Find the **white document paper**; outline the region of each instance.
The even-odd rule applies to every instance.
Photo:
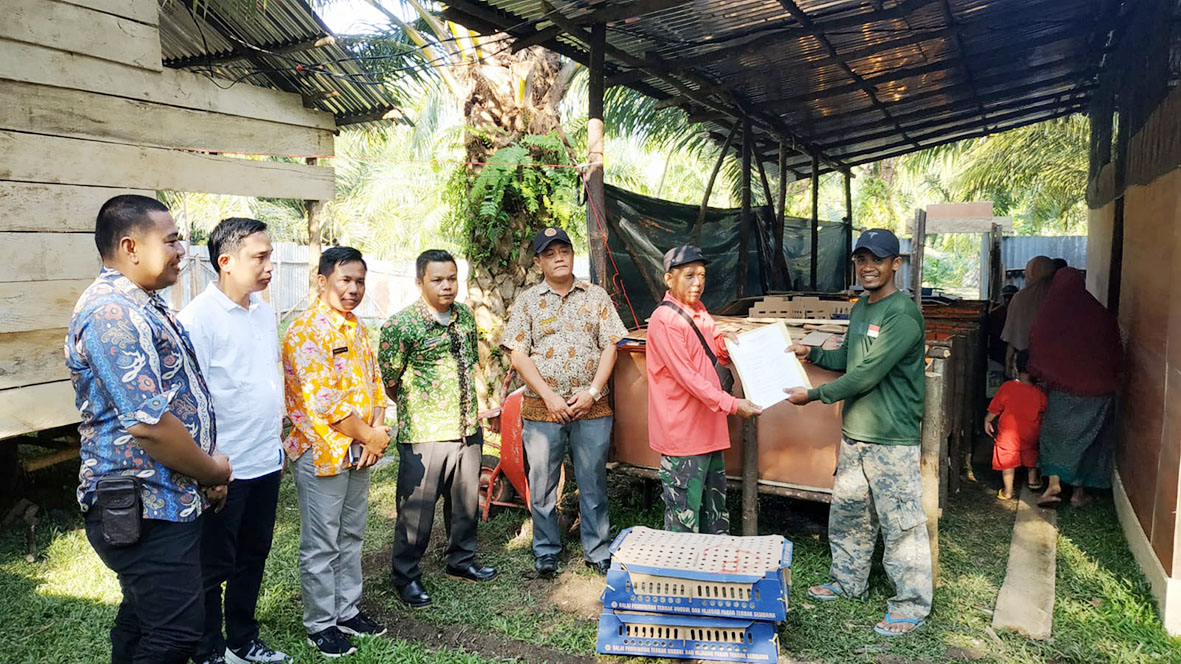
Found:
[[[746,398],[765,409],[787,398],[784,388],[804,387],[812,388],[801,362],[794,354],[786,351],[791,342],[791,337],[784,323],[780,322],[766,325],[739,335],[737,344],[727,340],[727,348],[732,362],[740,377]]]

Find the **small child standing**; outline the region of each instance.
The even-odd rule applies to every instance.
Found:
[[[993,458],[993,469],[1002,471],[1004,487],[998,491],[998,498],[1008,500],[1013,498],[1015,471],[1018,466],[1025,466],[1028,472],[1028,484],[1031,490],[1041,489],[1041,483],[1036,466],[1042,414],[1046,408],[1047,398],[1043,390],[1033,384],[1027,368],[1028,362],[1028,351],[1020,351],[1016,356],[1018,378],[1004,383],[990,403],[985,421],[985,431],[995,439]]]

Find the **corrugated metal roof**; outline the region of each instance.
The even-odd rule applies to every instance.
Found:
[[[160,33],[163,59],[166,66],[204,72],[229,82],[241,82],[301,94],[309,107],[332,113],[338,126],[401,118],[395,99],[380,81],[366,72],[353,55],[336,43],[335,38],[305,0],[286,0],[268,3],[255,11],[226,11],[216,3],[160,0]]]
[[[564,22],[562,33],[543,44],[573,58],[587,59],[586,37],[592,22],[607,23],[607,76],[658,98],[666,99],[705,120],[711,131],[723,136],[737,113],[753,117],[764,157],[773,162],[781,134],[794,141],[787,166],[801,175],[810,170],[810,158],[795,147],[823,154],[822,170],[849,167],[959,139],[1002,130],[1081,111],[1089,99],[1100,58],[1119,9],[1119,0],[633,0],[629,2],[596,2],[584,0],[445,0],[448,17],[481,31],[494,27],[524,38]],[[732,112],[730,117],[711,120],[721,106]],[[571,36],[569,22],[578,22],[580,35]]]

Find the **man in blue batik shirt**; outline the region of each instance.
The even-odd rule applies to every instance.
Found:
[[[86,515],[86,535],[102,561],[118,575],[124,598],[111,630],[112,662],[155,663],[186,663],[197,648],[204,622],[200,559],[200,517],[205,509],[222,501],[232,474],[229,458],[214,451],[215,423],[210,396],[188,338],[156,291],[176,283],[184,253],[173,218],[164,205],[148,197],[127,195],[112,198],[103,205],[96,220],[95,241],[104,267],[80,298],[71,317],[65,346],[66,357],[81,414],[81,464],[78,499]],[[127,507],[137,496],[142,507],[137,515]]]

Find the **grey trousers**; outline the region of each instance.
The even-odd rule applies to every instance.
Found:
[[[843,594],[852,597],[862,597],[867,593],[871,561],[879,530],[884,540],[883,566],[897,593],[888,600],[888,611],[897,616],[923,620],[930,613],[933,588],[932,563],[922,499],[919,446],[880,445],[844,439],[841,444],[829,518],[829,536],[832,555],[831,577]]]
[[[334,477],[317,477],[310,450],[294,462],[295,479],[300,506],[301,525],[299,555],[304,627],[310,635],[354,617],[359,611],[358,605],[362,592],[361,550],[368,515],[369,469],[345,470]]]
[[[463,569],[473,563],[475,558],[482,445],[477,443],[469,444],[462,441],[446,441],[412,444],[398,444],[399,465],[397,491],[397,514],[392,555],[392,581],[399,586],[421,579],[419,563],[428,546],[436,505],[440,496],[444,497],[444,517],[449,540],[445,555],[448,567]]]

